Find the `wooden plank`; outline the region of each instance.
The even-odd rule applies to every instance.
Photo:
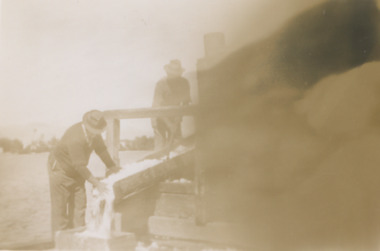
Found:
[[[190,105],[188,106],[183,106],[179,107],[179,106],[156,107],[132,109],[114,110],[109,110],[104,112],[105,117],[108,119],[127,119],[144,118],[148,118],[168,116],[179,116],[196,115],[197,111],[197,105]]]
[[[113,137],[114,133],[113,132],[114,128],[113,126],[114,120],[112,119],[107,119],[106,138],[106,143],[105,141],[108,150],[111,155],[113,151]]]
[[[122,230],[122,214],[118,212],[115,212],[113,222],[113,230],[117,232],[121,232]]]
[[[249,233],[245,233],[241,227],[236,225],[223,222],[217,222],[209,223],[203,226],[199,226],[195,224],[194,220],[188,219],[178,219],[169,217],[153,216],[149,218],[149,230],[152,235],[161,236],[186,240],[202,241],[229,245],[233,245],[238,247],[253,248],[252,237]],[[254,248],[249,250],[255,250]]]
[[[207,218],[205,196],[206,185],[205,182],[205,168],[204,163],[201,162],[200,153],[200,149],[196,147],[195,154],[195,168],[194,188],[195,196],[195,204],[196,224],[201,225],[205,225],[207,222]]]
[[[107,119],[107,123],[106,142],[107,148],[111,156],[115,162],[116,164],[120,164],[119,154],[120,142],[120,120],[116,119]]]
[[[208,100],[207,95],[211,95],[206,91],[204,91],[210,82],[213,83],[212,79],[209,78],[208,69],[218,61],[220,60],[220,55],[218,55],[221,51],[223,47],[220,47],[220,50],[212,50],[212,46],[213,40],[219,40],[219,45],[224,44],[224,33],[211,33],[206,37],[206,35],[204,39],[205,57],[197,60],[197,69],[198,93],[200,105],[204,105],[205,100]],[[196,217],[195,217],[197,225],[204,225],[208,222],[207,215],[205,199],[205,192],[206,188],[205,181],[205,168],[207,168],[202,160],[201,155],[200,149],[203,148],[202,144],[201,137],[198,137],[196,142],[197,146],[195,152],[194,179],[195,192],[196,198],[195,202],[196,210]],[[204,119],[203,120],[202,116],[209,116],[206,111],[202,108],[200,113],[195,118],[195,122],[198,130],[204,133],[204,128],[202,128]],[[218,51],[219,53],[215,53]]]
[[[194,219],[195,215],[195,196],[190,194],[170,194],[162,193],[156,203],[156,206],[154,214],[156,216],[162,216],[180,218],[190,218]]]
[[[159,186],[159,192],[164,193],[183,194],[194,194],[194,184],[193,182],[189,183],[181,183],[165,182],[161,182]]]
[[[230,250],[241,251],[244,249],[238,249],[237,247],[233,247],[229,245],[225,245],[205,242],[197,241],[184,240],[172,239],[167,239],[153,238],[152,241],[156,242],[161,249],[166,250]]]
[[[99,237],[87,235],[81,235],[85,228],[76,228],[78,229],[73,229],[61,231],[56,232],[55,245],[56,250],[111,250],[135,250],[137,242],[135,236],[136,235],[132,233],[120,232],[113,232],[112,237],[106,239]]]
[[[116,204],[121,200],[136,193],[145,189],[167,178],[172,173],[177,170],[181,168],[191,168],[193,161],[193,148],[190,148],[188,151],[171,159],[162,162],[152,167],[146,169],[142,171],[127,177],[126,178],[116,182],[113,187],[115,195],[116,200]]]
[[[113,151],[112,155],[111,155],[114,161],[117,165],[120,165],[119,151],[120,147],[120,120],[118,119],[114,119],[113,128]]]

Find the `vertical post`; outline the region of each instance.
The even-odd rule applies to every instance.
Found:
[[[113,139],[114,147],[114,152],[112,156],[114,160],[117,165],[120,165],[119,153],[120,147],[120,120],[118,119],[114,119],[114,141]]]
[[[116,213],[114,214],[113,225],[113,230],[116,232],[121,232],[122,230],[122,214],[120,213]]]
[[[199,104],[200,109],[196,118],[196,124],[198,135],[202,135],[207,129],[208,125],[205,119],[208,115],[204,113],[203,107],[208,105],[210,93],[208,93],[208,86],[213,84],[213,79],[207,73],[208,68],[220,59],[224,52],[225,46],[225,38],[223,33],[215,32],[213,33],[209,33],[204,36],[204,44],[205,54],[204,58],[198,59],[197,66],[197,73]],[[211,189],[212,187],[207,178],[207,168],[208,163],[202,153],[207,150],[204,146],[202,137],[197,137],[196,141],[195,158],[195,174],[196,216],[195,220],[198,225],[203,225],[207,223],[210,213],[210,209],[206,203]]]
[[[120,120],[111,118],[107,120],[107,129],[106,144],[109,152],[111,156],[117,165],[121,164],[120,163],[119,155],[120,141]]]
[[[205,186],[206,188],[205,179],[205,173],[204,167],[202,164],[201,158],[198,139],[197,139],[195,150],[195,177],[194,181],[195,185],[195,221],[197,225],[205,225],[207,222],[206,212],[205,195]]]

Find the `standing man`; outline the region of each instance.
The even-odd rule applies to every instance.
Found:
[[[164,66],[167,76],[159,81],[156,85],[153,100],[153,107],[172,106],[188,105],[191,101],[190,94],[190,86],[188,80],[182,77],[184,71],[179,60],[171,60],[170,63]],[[176,117],[162,117],[152,118],[152,125],[155,137],[155,150],[162,149],[172,142],[182,138],[181,127],[182,116]]]
[[[89,181],[101,193],[106,192],[106,185],[93,176],[87,167],[91,153],[94,149],[96,153],[111,172],[116,172],[121,168],[117,167],[109,154],[102,138],[101,134],[106,127],[106,122],[103,116],[103,113],[97,110],[93,110],[84,114],[82,122],[73,125],[66,131],[57,145],[49,155],[48,164],[48,169],[50,185],[51,203],[51,213],[52,233],[54,237],[56,231],[85,226],[86,195],[85,188],[85,180]]]

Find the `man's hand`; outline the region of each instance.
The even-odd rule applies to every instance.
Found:
[[[121,167],[117,166],[111,166],[113,167],[109,167],[106,172],[106,177],[107,177],[112,174],[115,173],[119,172],[121,169]]]
[[[88,180],[93,186],[94,187],[98,190],[100,194],[106,193],[108,190],[106,184],[100,181],[96,178],[94,176],[90,176],[90,178]]]
[[[99,181],[95,186],[95,187],[99,192],[101,194],[107,193],[108,191],[107,187],[105,183]]]

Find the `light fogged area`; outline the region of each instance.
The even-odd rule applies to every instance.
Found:
[[[162,67],[175,57],[181,60],[186,71],[183,75],[190,80],[192,101],[197,102],[196,60],[204,55],[203,42],[203,35],[208,32],[221,31],[226,33],[231,44],[237,44],[245,39],[245,26],[249,21],[251,13],[246,11],[248,5],[255,13],[266,6],[262,1],[206,1],[183,1],[179,2],[167,1],[113,1],[111,5],[108,1],[91,1],[81,0],[57,1],[35,0],[29,1],[3,0],[1,18],[1,60],[2,64],[0,78],[2,90],[0,94],[1,104],[0,113],[1,125],[0,136],[5,137],[18,138],[27,144],[33,136],[33,127],[46,137],[60,137],[67,126],[80,120],[84,112],[93,109],[125,109],[151,106],[155,83],[166,75]],[[122,128],[122,133],[129,137],[140,136],[139,131],[134,134]],[[147,123],[141,123],[139,127],[146,131],[151,129]]]
[[[289,17],[320,1],[290,1],[286,3],[275,1],[183,1],[179,2],[167,1],[115,1],[111,4],[107,1],[57,1],[35,0],[30,1],[2,0],[2,44],[3,62],[1,78],[2,87],[5,91],[1,93],[2,107],[1,113],[3,123],[9,125],[20,124],[32,122],[68,124],[74,122],[88,109],[117,109],[150,106],[155,82],[164,76],[163,65],[173,58],[181,59],[187,72],[195,72],[196,60],[204,55],[203,42],[203,35],[209,32],[220,31],[226,34],[228,45],[235,48],[250,41],[265,37],[282,25]],[[26,116],[25,107],[38,112]],[[12,111],[3,107],[12,104]],[[196,89],[196,81],[192,81],[192,86]]]
[[[111,4],[107,1],[91,1],[81,0],[57,1],[35,0],[29,1],[11,0],[2,0],[1,30],[2,72],[0,81],[2,86],[0,115],[3,127],[0,133],[4,136],[19,138],[26,144],[33,136],[30,130],[17,128],[37,123],[41,124],[37,129],[50,127],[43,132],[49,137],[63,135],[63,128],[80,120],[84,112],[93,109],[124,109],[151,106],[155,83],[165,75],[163,67],[169,60],[176,58],[181,60],[186,71],[185,76],[190,80],[192,99],[196,103],[198,89],[195,73],[197,60],[204,55],[203,34],[218,31],[225,33],[227,44],[226,51],[233,51],[249,42],[264,38],[281,27],[290,17],[320,2],[294,0],[280,3],[276,0],[266,1],[183,1],[179,2],[167,1],[115,1]],[[144,130],[150,130],[146,123],[140,123]]]
[[[111,4],[107,1],[47,1],[43,0],[23,1],[6,1],[2,2],[2,32],[3,72],[1,76],[2,87],[5,91],[1,93],[2,107],[2,120],[4,124],[13,124],[37,122],[68,124],[76,121],[88,109],[119,109],[151,106],[155,83],[166,74],[162,67],[172,59],[178,58],[182,61],[187,72],[194,72],[197,58],[203,56],[203,33],[214,31],[233,32],[233,19],[243,11],[246,0],[232,4],[227,1],[211,1],[207,3],[200,1],[183,1],[179,2],[167,1],[115,1]],[[25,107],[36,112],[26,117]],[[11,111],[3,107],[12,104]],[[193,87],[197,83],[192,81]]]

